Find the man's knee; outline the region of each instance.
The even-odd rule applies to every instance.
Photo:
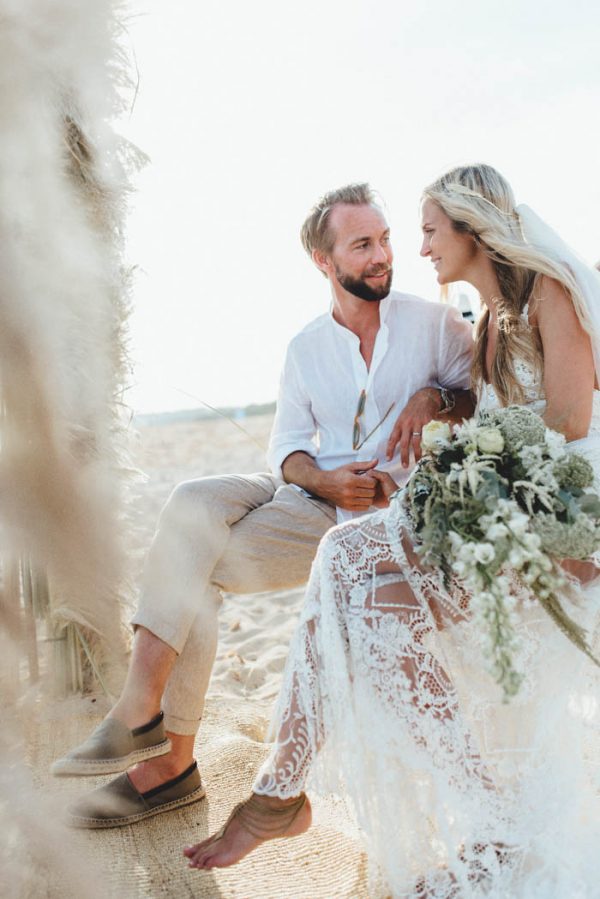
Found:
[[[311,564],[317,549],[317,541],[311,544],[301,541],[291,542],[287,545],[267,539],[249,541],[247,532],[234,526],[231,530],[226,548],[213,573],[213,583],[225,592],[243,594],[293,588],[301,586],[308,580]]]
[[[261,473],[253,475],[226,475],[210,476],[182,482],[175,488],[162,512],[161,519],[185,528],[208,525],[219,530],[220,526],[231,526],[250,512],[271,500],[277,488],[278,480],[271,475]]]
[[[275,569],[258,558],[245,561],[239,557],[234,557],[220,564],[213,577],[213,584],[223,592],[241,595],[291,589],[302,586],[307,582],[310,572],[310,563],[294,564],[290,565],[288,561]]]
[[[182,482],[173,490],[161,513],[160,526],[166,526],[181,531],[188,532],[209,526],[219,518],[219,512],[222,505],[219,501],[220,491],[217,477],[207,477]]]

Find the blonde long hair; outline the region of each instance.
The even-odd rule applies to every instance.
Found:
[[[530,329],[521,317],[527,304],[539,288],[540,275],[546,275],[559,281],[571,296],[577,314],[585,330],[591,334],[592,328],[579,287],[569,268],[558,259],[553,259],[544,249],[527,244],[524,240],[512,189],[502,175],[492,167],[483,163],[454,168],[442,176],[424,190],[423,197],[434,201],[451,220],[456,231],[471,234],[492,261],[502,295],[497,300],[499,331],[494,363],[489,374],[493,388],[503,404],[524,402],[524,391],[515,371],[515,360],[522,360],[541,375],[543,368],[542,346],[537,329]],[[484,378],[489,312],[486,308],[477,325],[471,383],[479,391]]]

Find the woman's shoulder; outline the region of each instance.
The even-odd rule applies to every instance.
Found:
[[[529,325],[536,326],[547,316],[560,308],[566,311],[570,309],[574,312],[572,300],[566,288],[560,281],[546,274],[538,273],[535,278],[529,298],[523,310],[523,315],[527,318]]]

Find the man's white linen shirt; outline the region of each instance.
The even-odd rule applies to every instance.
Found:
[[[473,344],[472,327],[454,307],[393,291],[380,304],[380,325],[369,370],[361,354],[359,337],[338,323],[330,312],[312,321],[290,342],[281,378],[277,409],[268,451],[268,461],[273,473],[282,478],[281,465],[292,452],[302,451],[313,457],[321,469],[330,470],[351,462],[378,459],[377,469],[388,471],[398,484],[407,480],[407,470],[402,468],[398,451],[390,462],[386,461],[386,445],[397,417],[413,394],[427,386],[461,389],[469,387]],[[353,429],[359,397],[363,388],[367,394],[364,412],[360,418],[361,440],[375,428],[393,403],[393,409],[382,424],[357,451],[353,450]],[[352,512],[338,508],[338,522],[353,517]]]

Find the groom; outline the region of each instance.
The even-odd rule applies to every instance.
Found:
[[[314,208],[302,227],[303,246],[331,285],[332,307],[295,337],[288,348],[268,456],[272,474],[234,475],[206,478],[179,484],[164,508],[148,558],[138,610],[133,620],[136,629],[128,674],[120,700],[87,741],[52,766],[56,775],[121,774],[74,806],[71,823],[93,828],[123,825],[199,800],[204,794],[194,756],[194,744],[217,647],[218,613],[222,592],[251,593],[296,587],[306,581],[320,538],[335,522],[383,504],[406,474],[411,448],[418,459],[422,426],[441,413],[468,414],[469,394],[456,398],[449,388],[468,388],[471,357],[471,328],[453,308],[390,291],[393,259],[388,225],[368,184],[356,184],[328,193]]]

